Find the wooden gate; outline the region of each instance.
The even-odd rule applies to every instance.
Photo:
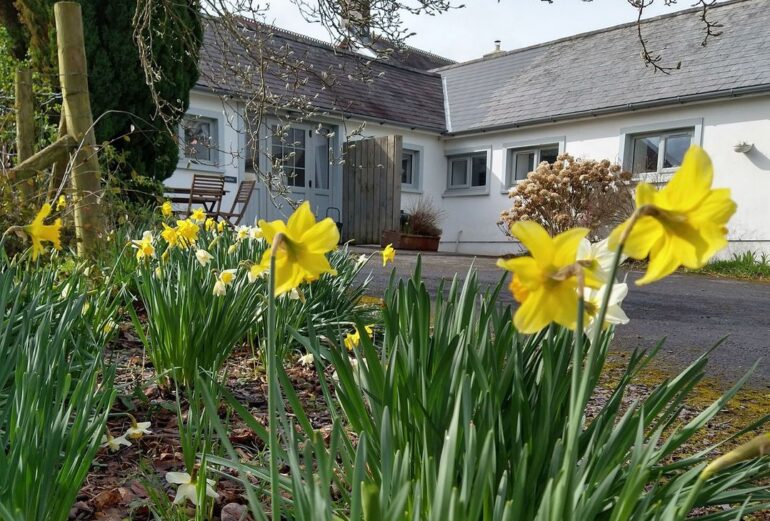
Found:
[[[344,154],[343,181],[343,237],[345,241],[354,240],[356,244],[379,244],[384,230],[398,230],[400,225],[401,191],[402,135],[389,136],[346,142],[343,147]]]

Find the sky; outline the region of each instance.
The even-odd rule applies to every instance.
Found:
[[[636,20],[637,12],[624,0],[594,0],[588,3],[581,0],[555,0],[552,4],[537,0],[465,0],[466,7],[435,16],[406,17],[405,22],[410,31],[417,33],[407,40],[408,44],[457,61],[463,61],[480,57],[494,49],[494,40],[500,39],[502,50],[510,50]],[[297,8],[291,0],[273,0],[267,15],[267,21],[277,26],[328,41],[328,32],[322,26],[305,21]],[[692,2],[682,1],[670,7],[666,7],[663,0],[656,0],[645,12],[647,17],[668,13],[690,7]]]

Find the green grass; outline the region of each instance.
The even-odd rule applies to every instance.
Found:
[[[770,280],[770,256],[764,253],[759,254],[749,251],[741,254],[734,254],[732,258],[724,260],[716,260],[711,262],[696,272],[705,274],[732,277],[741,279],[764,280]]]

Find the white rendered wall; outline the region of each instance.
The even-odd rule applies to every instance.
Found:
[[[230,102],[224,103],[220,97],[215,95],[193,90],[190,94],[190,103],[187,114],[208,117],[214,117],[218,119],[218,133],[216,147],[216,162],[211,165],[201,165],[184,158],[180,152],[180,159],[176,170],[172,176],[163,183],[167,186],[189,188],[192,182],[193,173],[220,174],[228,178],[223,188],[228,192],[222,199],[222,210],[229,211],[239,183],[243,177],[244,155],[242,151],[242,123],[237,106]],[[177,205],[179,209],[186,209],[186,205]]]
[[[765,96],[684,106],[567,123],[562,123],[470,137],[444,139],[445,150],[479,147],[492,148],[492,175],[489,195],[442,198],[446,185],[446,163],[436,166],[436,179],[425,179],[426,194],[442,201],[446,212],[441,250],[494,255],[516,251],[516,245],[504,237],[495,224],[501,211],[508,208],[510,201],[503,191],[506,165],[505,143],[564,136],[567,152],[579,158],[611,160],[621,162],[622,130],[631,127],[658,126],[666,130],[670,122],[703,119],[702,145],[712,158],[715,170],[714,187],[731,187],[733,199],[738,203],[738,210],[729,225],[730,246],[721,252],[722,256],[745,250],[770,252],[770,97]],[[754,144],[754,149],[748,154],[735,153],[732,146],[743,141]]]
[[[673,122],[702,121],[701,144],[711,156],[715,167],[714,187],[729,187],[739,208],[729,225],[730,245],[720,254],[724,256],[747,250],[770,253],[770,95],[636,112],[613,116],[456,138],[449,138],[433,133],[368,122],[352,139],[398,134],[403,136],[404,147],[419,149],[421,185],[418,192],[402,192],[402,209],[408,210],[420,196],[429,197],[443,210],[441,251],[495,255],[519,251],[518,245],[503,235],[496,225],[500,213],[511,205],[505,189],[506,143],[541,141],[551,144],[556,137],[563,140],[565,151],[579,158],[606,159],[622,163],[623,129],[659,126],[661,130],[670,129]],[[451,196],[446,195],[447,171],[446,154],[452,150],[491,149],[489,192],[483,195]],[[236,112],[215,96],[193,91],[189,112],[219,112],[223,118],[220,161],[215,170],[240,180],[244,177],[244,153],[237,152],[246,146],[237,130],[241,124]],[[180,161],[180,167],[165,184],[169,186],[189,186],[193,172],[201,170],[185,161]],[[337,124],[341,140],[358,128],[361,123],[353,120],[328,120],[329,124]],[[749,154],[736,153],[732,146],[743,141],[755,144]],[[222,203],[228,209],[237,184],[225,184],[230,193]]]

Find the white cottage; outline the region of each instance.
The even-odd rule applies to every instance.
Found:
[[[623,25],[507,52],[494,52],[477,60],[457,64],[415,49],[387,60],[367,63],[372,81],[363,83],[347,75],[366,58],[310,38],[270,27],[272,43],[315,67],[300,83],[299,91],[318,111],[318,117],[282,129],[281,115],[262,117],[258,142],[246,143],[244,128],[250,91],[257,83],[277,97],[287,84],[280,70],[266,71],[266,82],[228,77],[228,58],[217,50],[216,35],[207,32],[202,61],[203,77],[192,94],[186,131],[180,130],[182,141],[197,134],[214,143],[216,147],[187,147],[168,186],[185,186],[192,172],[214,172],[225,176],[231,197],[238,182],[253,176],[252,157],[258,157],[263,171],[269,171],[274,156],[296,158],[282,168],[295,199],[309,199],[319,216],[340,214],[346,238],[356,239],[352,221],[363,218],[353,185],[365,191],[384,181],[378,170],[367,180],[361,170],[328,159],[342,156],[348,142],[371,137],[400,136],[401,151],[391,156],[401,184],[388,196],[405,210],[421,195],[430,197],[445,210],[441,251],[495,255],[511,251],[515,245],[496,226],[500,212],[511,205],[506,192],[540,162],[567,151],[575,157],[616,160],[639,179],[670,177],[690,144],[701,144],[714,160],[716,186],[730,187],[739,209],[730,224],[730,245],[723,254],[749,250],[770,253],[770,36],[770,14],[766,0],[733,0],[713,6],[712,16],[723,25],[723,34],[704,45],[698,10],[688,10],[643,21],[642,30],[650,46],[682,65],[669,74],[655,73],[641,63],[635,24]],[[246,214],[249,222],[258,217],[274,218],[286,212],[259,183]],[[374,219],[375,236],[393,223]],[[335,72],[336,81],[326,84],[321,80],[323,71]],[[363,123],[363,131],[349,135]],[[252,31],[269,30],[255,25]],[[249,154],[256,146],[261,153]]]

